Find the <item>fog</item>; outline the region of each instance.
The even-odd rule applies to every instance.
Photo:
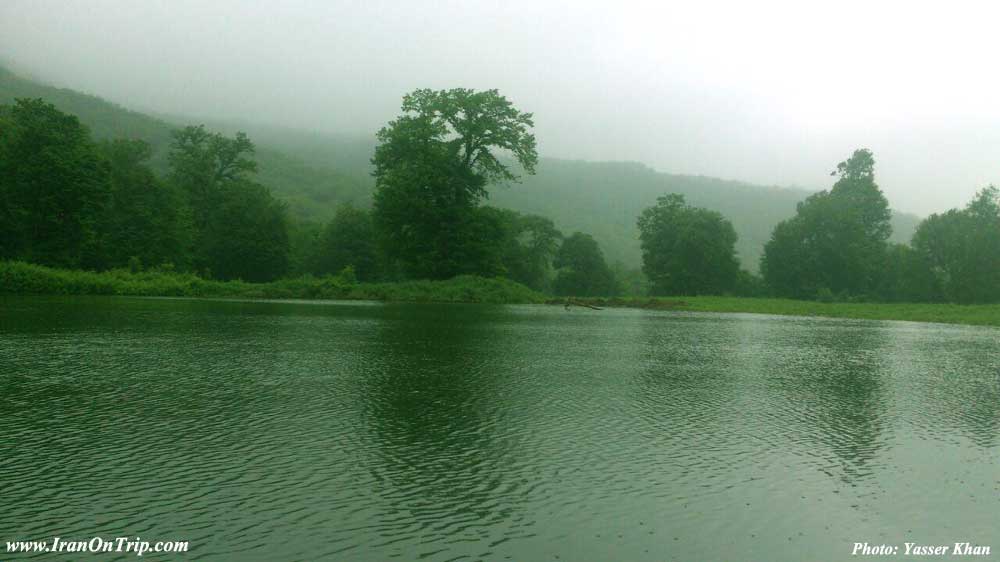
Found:
[[[641,161],[659,170],[813,189],[830,187],[830,171],[856,147],[870,147],[877,157],[879,182],[895,209],[925,214],[965,204],[977,188],[1000,180],[1000,110],[993,24],[998,14],[990,4],[890,2],[869,3],[737,2],[629,3],[616,2],[322,1],[72,1],[6,0],[0,4],[0,62],[48,82],[98,95],[128,107],[165,113],[249,120],[325,132],[370,134],[398,113],[401,95],[415,88],[497,88],[521,109],[534,112],[540,153],[547,157]]]

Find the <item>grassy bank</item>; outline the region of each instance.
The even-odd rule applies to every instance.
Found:
[[[132,272],[125,270],[116,270],[100,273],[57,269],[19,262],[0,262],[0,294],[83,295],[161,296],[285,299],[330,299],[426,302],[535,303],[544,302],[544,296],[518,283],[505,279],[462,276],[445,281],[411,281],[395,283],[361,283],[335,276],[287,279],[266,283],[206,280],[192,274],[160,271]]]
[[[99,273],[56,269],[19,262],[0,262],[0,294],[161,296],[281,299],[332,299],[413,302],[473,302],[497,304],[564,303],[564,299],[551,299],[511,280],[463,276],[445,281],[413,281],[394,283],[359,283],[336,276],[295,278],[266,283],[206,280],[191,274],[159,271],[134,272],[119,270]],[[574,302],[602,307],[623,307],[700,312],[729,312],[946,323],[1000,326],[1000,304],[982,305],[867,303],[829,303],[780,299],[724,297],[680,297],[676,298],[594,298],[570,299]]]
[[[598,306],[611,306],[699,312],[731,312],[799,316],[812,316],[880,320],[894,320],[979,325],[1000,326],[1000,304],[971,305],[910,303],[829,303],[783,299],[760,298],[720,297],[701,296],[700,297],[600,299],[573,299],[578,302]]]

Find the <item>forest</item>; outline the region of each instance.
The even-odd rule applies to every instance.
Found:
[[[1000,301],[1000,197],[993,186],[983,188],[966,207],[931,216],[910,227],[892,212],[875,179],[875,156],[860,148],[837,165],[831,189],[803,196],[785,216],[772,216],[769,233],[755,249],[740,245],[747,226],[703,202],[713,189],[665,191],[630,216],[638,264],[620,251],[609,256],[594,231],[564,229],[566,211],[579,204],[571,193],[542,207],[562,209],[551,216],[487,203],[531,197],[532,177],[541,163],[532,130],[533,114],[521,111],[496,90],[416,90],[403,97],[400,115],[378,131],[370,155],[370,179],[361,168],[310,168],[272,148],[260,149],[247,133],[198,124],[168,127],[109,105],[109,114],[150,128],[115,138],[121,123],[98,135],[75,115],[40,97],[19,97],[0,107],[0,259],[70,270],[183,272],[208,281],[272,282],[283,279],[336,277],[347,282],[380,283],[447,280],[462,276],[508,279],[543,294],[572,297],[713,295],[768,296],[817,301],[994,303]],[[324,208],[311,197],[308,214],[296,209],[304,200],[288,196],[287,184],[324,185],[341,196],[327,194]],[[70,91],[50,91],[55,101],[85,99]],[[0,71],[8,86],[28,83]],[[766,192],[748,192],[740,197],[764,201]],[[627,210],[610,208],[608,223]]]

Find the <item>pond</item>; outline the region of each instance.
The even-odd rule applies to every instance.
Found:
[[[1000,329],[928,324],[610,309],[598,311],[547,306],[430,305],[345,302],[267,302],[124,298],[10,297],[0,299],[0,497],[0,541],[132,537],[147,541],[190,541],[190,554],[176,559],[305,560],[834,560],[850,558],[854,543],[948,545],[961,541],[1000,548]],[[134,553],[97,557],[93,559],[135,559]]]

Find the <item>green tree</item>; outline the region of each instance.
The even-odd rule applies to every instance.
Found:
[[[41,99],[18,99],[13,106],[0,110],[0,217],[4,224],[0,228],[3,238],[0,247],[1,257],[22,259],[40,264],[61,267],[95,267],[99,265],[100,237],[99,225],[108,197],[108,167],[90,138],[89,132],[74,116],[63,113]]]
[[[24,243],[24,211],[19,204],[17,194],[13,184],[10,153],[11,147],[14,143],[14,123],[10,106],[0,104],[0,258],[15,258],[22,252]]]
[[[935,277],[927,260],[921,253],[904,244],[891,244],[888,249],[882,282],[882,286],[879,292],[880,299],[887,302],[933,302],[942,300],[943,296],[939,281]]]
[[[193,226],[192,246],[190,252],[194,268],[202,272],[213,270],[206,252],[211,242],[205,238],[210,228],[218,232],[218,227],[210,224],[222,204],[226,193],[231,191],[232,184],[248,184],[257,168],[252,156],[255,150],[254,145],[244,133],[239,133],[233,138],[210,132],[202,125],[185,127],[172,132],[172,140],[168,155],[169,181],[186,195],[190,206]]]
[[[240,279],[252,282],[264,282],[273,280],[285,274],[289,265],[289,244],[286,205],[274,198],[266,187],[250,182],[231,182],[226,184],[214,195],[218,201],[213,209],[202,237],[206,262],[213,276],[225,280]]]
[[[686,205],[683,195],[671,194],[657,198],[657,204],[644,210],[638,219],[643,260],[643,270],[650,281],[653,293],[660,295],[683,295],[720,294],[731,290],[736,286],[739,266],[735,253],[737,236],[732,224],[717,212]]]
[[[762,278],[742,268],[737,275],[736,283],[733,289],[733,294],[742,297],[763,297],[767,295],[767,289]]]
[[[369,211],[356,208],[349,204],[345,204],[338,209],[335,216],[326,226],[321,234],[313,264],[313,272],[320,275],[337,275],[346,267],[353,266],[359,281],[374,281],[377,276],[377,260],[375,235],[373,222]]]
[[[123,267],[133,258],[150,267],[168,263],[184,268],[187,264],[187,253],[190,246],[191,226],[186,198],[171,185],[158,180],[148,165],[151,154],[151,147],[142,140],[116,140],[101,143],[101,151],[110,165],[110,200],[103,221],[103,253],[106,267]]]
[[[624,295],[635,297],[646,296],[650,294],[649,287],[649,281],[647,277],[640,267],[632,267],[626,266],[622,261],[616,261],[611,265],[611,269],[615,278],[616,287],[618,287]]]
[[[762,257],[761,270],[767,284],[778,295],[799,298],[812,298],[821,290],[838,294],[860,296],[874,294],[882,283],[880,278],[886,260],[887,240],[891,233],[891,214],[886,200],[874,180],[874,158],[868,149],[859,149],[847,160],[840,163],[833,174],[839,177],[831,190],[814,194],[798,205],[796,216],[781,223],[776,227]]]
[[[923,221],[918,227],[912,242],[913,249],[927,265],[934,279],[948,300],[961,303],[1000,302],[1000,203],[997,188],[989,186],[978,193],[964,210],[953,209],[943,214],[934,214]]]
[[[319,252],[324,229],[324,225],[312,221],[302,220],[289,220],[288,225],[289,249],[289,274],[293,276],[299,276],[314,272],[316,259]]]
[[[822,287],[829,291],[829,281],[824,279],[824,273],[822,265],[822,254],[816,246],[814,233],[808,228],[805,211],[812,211],[823,204],[824,200],[814,195],[799,205],[799,215],[776,225],[761,257],[760,270],[766,286],[777,296],[805,299],[815,298]]]
[[[502,272],[504,276],[539,291],[549,291],[552,273],[552,262],[563,236],[550,219],[536,215],[523,215],[512,210],[489,207],[481,207],[479,211],[495,214],[502,227],[501,243],[490,240],[489,245],[496,246],[501,252]]]
[[[239,132],[232,138],[207,131],[203,125],[185,127],[172,132],[172,141],[168,158],[171,180],[188,192],[194,213],[196,228],[201,229],[206,226],[211,211],[218,202],[220,191],[225,184],[250,180],[258,168],[252,157],[256,148],[245,133]]]
[[[403,114],[377,133],[378,144],[373,159],[376,192],[374,198],[374,217],[383,251],[406,276],[421,278],[447,278],[461,273],[495,274],[499,265],[496,248],[488,248],[502,226],[495,213],[478,211],[479,202],[488,195],[490,183],[516,181],[519,177],[496,156],[496,150],[511,154],[526,173],[533,173],[537,158],[534,136],[528,131],[533,124],[531,114],[521,112],[495,90],[480,92],[464,89],[435,91],[423,89],[404,96],[402,107]]]
[[[208,131],[202,126],[189,126],[174,132],[168,160],[170,168],[169,180],[188,196],[194,229],[192,259],[197,270],[224,279],[240,278],[249,281],[267,281],[281,276],[288,270],[290,249],[286,206],[274,199],[269,190],[251,180],[258,168],[252,157],[256,148],[245,133],[238,133],[232,138]]]
[[[558,271],[554,283],[554,290],[557,295],[586,297],[591,296],[615,296],[620,292],[613,273],[607,264],[598,244],[590,234],[576,232],[564,240],[556,254],[554,264]]]

